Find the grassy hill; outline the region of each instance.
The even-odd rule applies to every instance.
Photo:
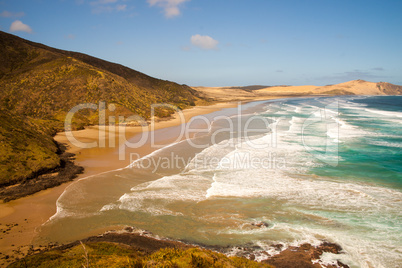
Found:
[[[1,91],[0,104],[10,110],[23,115],[52,120],[62,120],[70,109],[79,103],[97,103],[101,101],[117,104],[118,111],[124,115],[137,114],[146,118],[149,117],[150,105],[154,103],[170,103],[182,108],[195,104],[198,99],[196,91],[187,86],[153,78],[129,68],[80,53],[60,50],[36,43],[31,42],[0,31],[0,87]],[[83,124],[96,124],[98,118],[91,112],[81,113]]]
[[[57,154],[58,148],[49,134],[49,129],[45,129],[34,121],[14,115],[5,109],[0,108],[0,170],[0,184],[5,184],[17,181],[20,179],[29,177],[36,173],[40,173],[42,170],[46,170],[54,168],[59,165],[60,160]]]
[[[269,264],[255,262],[241,257],[228,257],[222,254],[208,250],[196,248],[163,248],[152,253],[148,253],[125,245],[103,242],[82,244],[63,250],[54,250],[26,257],[23,259],[13,263],[7,267],[105,267],[109,268],[128,267],[181,267],[185,268],[200,267],[211,268],[230,267],[246,267],[255,268],[260,267],[273,268]]]
[[[52,135],[59,131],[63,130],[65,117],[68,111],[77,105],[83,103],[92,103],[97,104],[101,101],[111,104],[115,104],[116,108],[113,115],[121,115],[126,117],[132,115],[139,115],[147,119],[150,115],[150,105],[156,103],[167,103],[175,105],[181,109],[193,105],[200,100],[197,92],[188,86],[154,78],[121,65],[106,61],[80,53],[60,50],[26,40],[0,31],[0,144],[1,148],[0,157],[0,186],[4,187],[14,183],[21,183],[34,178],[59,167],[61,151],[53,140]],[[73,128],[77,129],[88,125],[99,124],[99,111],[84,109],[75,115],[73,122]],[[160,109],[156,112],[158,117],[168,116],[173,111]]]
[[[221,252],[234,254],[230,247],[212,247],[211,250],[180,242],[166,239],[161,240],[134,232],[110,232],[60,246],[52,245],[37,248],[31,247],[25,257],[16,249],[14,256],[9,256],[9,262],[13,262],[7,267],[189,267],[229,267],[263,267],[270,268],[275,267],[280,268],[295,267],[312,268],[323,267],[318,263],[313,264],[311,260],[317,260],[325,253],[342,254],[342,249],[339,245],[323,241],[320,245],[314,246],[306,243],[297,247],[291,246],[280,253],[260,262],[254,261],[257,257],[253,249],[246,246],[238,246],[239,252],[234,256],[229,257]],[[337,266],[329,265],[324,267],[350,267],[337,260]],[[268,257],[269,253],[265,252],[264,256]]]

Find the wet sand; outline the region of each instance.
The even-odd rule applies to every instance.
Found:
[[[23,255],[15,251],[27,252],[33,240],[37,233],[37,228],[47,221],[56,211],[56,202],[67,186],[73,182],[70,182],[20,199],[0,204],[0,267],[11,262],[16,257]],[[100,148],[82,149],[70,143],[66,137],[65,133],[60,133],[55,136],[55,141],[68,144],[68,151],[76,154],[76,163],[85,168],[85,172],[76,179],[78,179],[112,170],[126,167],[130,162],[129,156],[123,161],[119,159],[118,150],[118,146],[110,148],[107,143],[105,148]],[[226,108],[236,107],[238,102],[227,102],[206,106],[199,106],[184,110],[182,116],[175,115],[173,119],[156,122],[153,129],[148,128],[144,131],[149,131],[174,127],[189,121],[194,116],[211,113]],[[99,142],[99,127],[108,136],[110,133],[109,129],[104,129],[98,126],[94,126],[83,130],[73,132],[75,138],[81,142]],[[125,137],[128,139],[139,134],[144,130],[140,127],[125,127]],[[126,153],[134,152],[141,156],[151,153],[153,149],[146,145],[141,147],[132,149]],[[160,133],[158,138],[161,143],[168,144],[172,138],[168,130]],[[116,146],[118,139],[118,132],[115,138]]]
[[[21,250],[23,252],[27,251],[33,239],[37,233],[36,229],[49,219],[56,211],[56,202],[58,198],[64,191],[67,186],[72,182],[50,189],[45,190],[33,195],[9,202],[10,203],[0,204],[0,266],[10,262],[12,258],[5,259],[5,255],[10,255],[18,256],[15,251]],[[70,144],[69,152],[76,153],[76,163],[86,169],[77,179],[107,171],[125,167],[130,162],[130,158],[123,161],[118,160],[117,147],[111,148],[107,147],[103,148],[81,149],[69,143],[64,133],[60,133],[54,138],[60,142]],[[186,121],[194,116],[213,112],[226,108],[234,107],[238,104],[235,102],[227,102],[208,106],[198,106],[184,111],[184,116]],[[272,88],[263,89],[247,94],[241,98],[236,98],[242,100],[279,98],[282,96],[269,96],[277,92],[283,94],[284,87],[270,87]],[[90,127],[84,130],[74,132],[75,137],[82,142],[90,142],[95,141],[99,142],[98,127]],[[287,91],[305,97],[313,93],[322,93],[314,87],[303,88],[286,87]],[[169,128],[181,124],[180,118],[176,116],[174,119],[158,122],[155,124],[155,129]],[[126,137],[133,137],[142,132],[141,127],[125,127]],[[152,148],[145,146],[134,150],[140,155],[144,155],[151,152]],[[229,96],[226,91],[221,100],[234,100],[233,96]],[[210,92],[205,89],[205,94],[211,96],[215,96],[215,89]],[[345,88],[351,91],[355,87],[345,83]],[[328,86],[325,90],[333,89]],[[377,92],[369,92],[375,94],[380,94]],[[110,134],[106,128],[105,133]],[[165,139],[168,143],[169,138]],[[118,140],[117,136],[114,140]]]

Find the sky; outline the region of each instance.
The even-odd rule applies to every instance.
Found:
[[[207,0],[0,0],[0,30],[56,48],[80,52],[126,66],[154,77],[192,86],[298,85],[321,85],[334,84],[359,79],[375,82],[383,81],[402,85],[402,0]]]

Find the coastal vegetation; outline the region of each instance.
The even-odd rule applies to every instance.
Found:
[[[44,249],[38,252],[39,249],[33,249],[24,257],[18,258],[7,267],[120,267],[257,267],[273,267],[265,263],[256,262],[243,257],[229,257],[224,254],[175,241],[167,240],[161,240],[146,236],[133,232],[131,227],[126,227],[129,232],[123,233],[117,233],[111,232],[98,236],[90,237],[83,240],[60,246]]]
[[[36,43],[28,41],[0,31],[0,87],[1,91],[0,104],[8,110],[21,115],[48,120],[54,120],[61,123],[70,109],[79,104],[86,103],[93,103],[98,104],[101,100],[107,104],[115,104],[118,115],[139,115],[147,119],[150,115],[150,105],[156,103],[170,103],[181,109],[194,105],[200,98],[195,90],[185,85],[180,85],[173,82],[153,78],[124,66],[99,59],[80,53],[60,50]],[[88,125],[98,123],[98,116],[96,111],[82,111],[74,124],[75,129]],[[59,124],[58,130],[62,130],[63,125]]]
[[[125,245],[107,242],[82,243],[70,248],[63,250],[57,249],[42,253],[26,257],[10,265],[9,267],[92,267],[106,267],[110,268],[125,267],[223,267],[268,267],[273,267],[267,264],[255,262],[241,257],[227,257],[226,255],[208,250],[196,248],[183,249],[175,248],[164,248],[150,254],[137,250]]]
[[[134,114],[146,121],[151,117],[151,105],[157,103],[167,103],[181,109],[199,104],[205,104],[213,100],[226,101],[313,95],[392,94],[401,94],[402,87],[383,82],[375,83],[358,80],[336,85],[322,87],[310,86],[258,86],[211,88],[192,88],[188,86],[154,78],[124,66],[96,58],[85,54],[57,49],[29,41],[7,33],[0,31],[0,140],[2,149],[0,155],[0,199],[9,200],[73,179],[76,172],[82,172],[81,168],[73,167],[74,172],[66,172],[57,183],[49,183],[49,177],[44,184],[42,179],[35,181],[43,184],[35,190],[23,191],[16,189],[4,189],[10,185],[25,183],[46,174],[59,174],[65,163],[72,163],[69,157],[63,160],[63,149],[51,138],[55,133],[64,130],[66,116],[71,109],[81,104],[92,104],[92,108],[80,108],[67,126],[78,130],[90,125],[119,124],[139,125],[138,118],[130,121],[125,120]],[[170,108],[160,107],[154,110],[157,117],[168,117],[175,111]],[[18,195],[12,194],[18,191]]]
[[[54,128],[51,123],[44,124],[43,120],[18,115],[14,114],[1,106],[0,114],[0,198],[6,202],[15,199],[52,187],[56,186],[73,179],[84,169],[73,164],[73,155],[65,152],[65,146],[54,141],[52,136],[55,132]]]
[[[297,247],[291,246],[283,250],[279,254],[271,256],[266,251],[264,256],[270,258],[257,262],[252,248],[238,247],[239,250],[245,250],[246,255],[238,254],[234,256],[228,253],[229,247],[208,249],[187,244],[177,241],[161,239],[156,239],[150,236],[134,232],[132,227],[125,227],[126,232],[110,232],[60,246],[52,245],[45,248],[31,248],[27,255],[11,256],[10,268],[22,267],[181,267],[252,267],[283,268],[296,267],[313,268],[326,267],[330,268],[337,267],[349,267],[338,260],[336,266],[317,263],[323,253],[339,254],[340,257],[343,252],[342,248],[336,244],[325,242],[318,246],[313,246],[309,244],[304,244]],[[273,245],[281,250],[283,244]]]
[[[79,104],[86,103],[94,104],[98,109],[82,109],[74,115],[71,129],[81,129],[87,126],[104,123],[109,124],[108,118],[118,119],[115,123],[139,123],[122,121],[117,115],[126,118],[135,114],[146,120],[150,119],[150,106],[155,103],[169,103],[181,109],[214,100],[227,101],[315,95],[396,95],[402,93],[402,87],[383,82],[377,83],[356,80],[341,84],[320,87],[312,86],[261,86],[206,88],[193,88],[171,82],[153,78],[124,66],[79,53],[61,50],[25,40],[0,31],[0,198],[6,202],[18,198],[55,186],[75,178],[83,169],[74,165],[73,155],[65,152],[66,148],[54,141],[53,136],[64,129],[64,121],[68,112]],[[142,241],[141,247],[114,241],[91,241],[87,239],[82,243],[77,242],[26,256],[14,263],[9,267],[269,267],[268,264],[255,262],[241,257],[230,257],[216,252],[192,247],[162,244],[151,250],[143,246],[149,242]],[[324,244],[319,247],[304,245],[298,248],[288,248],[279,256],[272,256],[269,263],[279,267],[294,267],[295,260],[304,264],[296,267],[319,267],[318,263],[312,264],[311,259],[318,260],[323,251],[337,254],[341,252],[340,246]],[[168,117],[173,113],[173,109],[159,108],[156,112],[157,117]],[[100,108],[102,102],[106,110],[105,120],[101,121]],[[338,262],[339,267],[348,267]]]
[[[47,170],[52,169],[59,165],[60,160],[57,154],[58,148],[52,139],[50,134],[51,130],[36,122],[36,120],[22,117],[11,113],[2,107],[0,110],[0,163],[0,184],[5,185],[16,182],[23,178],[27,178],[36,173],[39,173],[43,170]]]
[[[51,138],[56,132],[64,130],[64,119],[71,108],[83,103],[91,103],[99,106],[100,101],[105,103],[105,125],[110,115],[119,115],[125,118],[132,115],[138,115],[146,120],[150,118],[150,105],[156,103],[168,103],[182,109],[203,101],[196,91],[188,86],[154,78],[121,65],[109,62],[80,53],[60,50],[26,40],[0,31],[0,171],[0,198],[6,201],[50,187],[72,179],[82,170],[76,167],[61,179],[56,179],[68,160],[61,147]],[[99,124],[99,110],[87,109],[79,110],[74,116],[71,127],[76,130],[90,125]],[[10,185],[19,185],[35,181],[35,187],[29,187],[29,191],[22,191],[16,188],[10,189]],[[172,109],[156,109],[156,117],[166,117],[173,113]],[[54,174],[48,178],[43,180],[43,174]],[[109,112],[108,104],[114,104],[113,108]],[[110,123],[120,123],[117,116],[116,121]],[[50,182],[51,178],[60,182]]]

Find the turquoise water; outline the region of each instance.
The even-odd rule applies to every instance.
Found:
[[[285,247],[308,242],[317,245],[324,241],[336,242],[343,247],[344,253],[340,255],[325,254],[318,263],[335,263],[338,258],[352,267],[398,267],[402,260],[402,164],[401,160],[402,134],[402,97],[392,96],[368,97],[348,96],[344,97],[306,98],[277,100],[251,103],[240,109],[239,115],[232,110],[207,116],[211,121],[210,128],[189,140],[182,140],[134,162],[129,167],[80,180],[69,186],[57,202],[58,212],[40,229],[40,237],[53,241],[64,242],[85,237],[90,233],[112,226],[134,226],[152,231],[155,235],[212,246],[216,245],[233,247],[232,255],[236,253],[238,244],[255,248],[254,254],[260,259],[279,252],[272,245],[280,243]],[[264,221],[267,225],[257,229],[253,224]]]
[[[329,110],[336,108],[337,112],[336,118],[338,125],[334,127],[338,129],[340,142],[335,144],[338,148],[338,161],[337,165],[324,165],[311,169],[309,173],[324,176],[344,179],[369,181],[386,186],[401,189],[402,185],[402,96],[379,96],[375,97],[347,97],[327,98],[303,100],[293,100],[287,101],[285,105],[273,113],[278,115],[291,117],[296,116],[300,118],[308,119],[310,115],[308,113],[302,114],[286,109],[287,105],[293,105],[307,110],[309,105],[323,109],[327,105],[332,104]],[[317,129],[313,128],[315,138],[316,136],[326,137],[327,133],[316,133]],[[271,116],[268,112],[267,116]]]
[[[341,119],[356,132],[361,131],[360,135],[356,134],[353,138],[346,138],[339,145],[339,155],[341,159],[338,166],[334,167],[323,166],[312,170],[312,173],[323,176],[335,177],[354,180],[372,181],[377,184],[400,189],[402,189],[402,97],[398,96],[383,96],[379,97],[373,97],[341,100],[347,104],[339,107],[339,118]],[[340,132],[343,131],[341,124]]]

